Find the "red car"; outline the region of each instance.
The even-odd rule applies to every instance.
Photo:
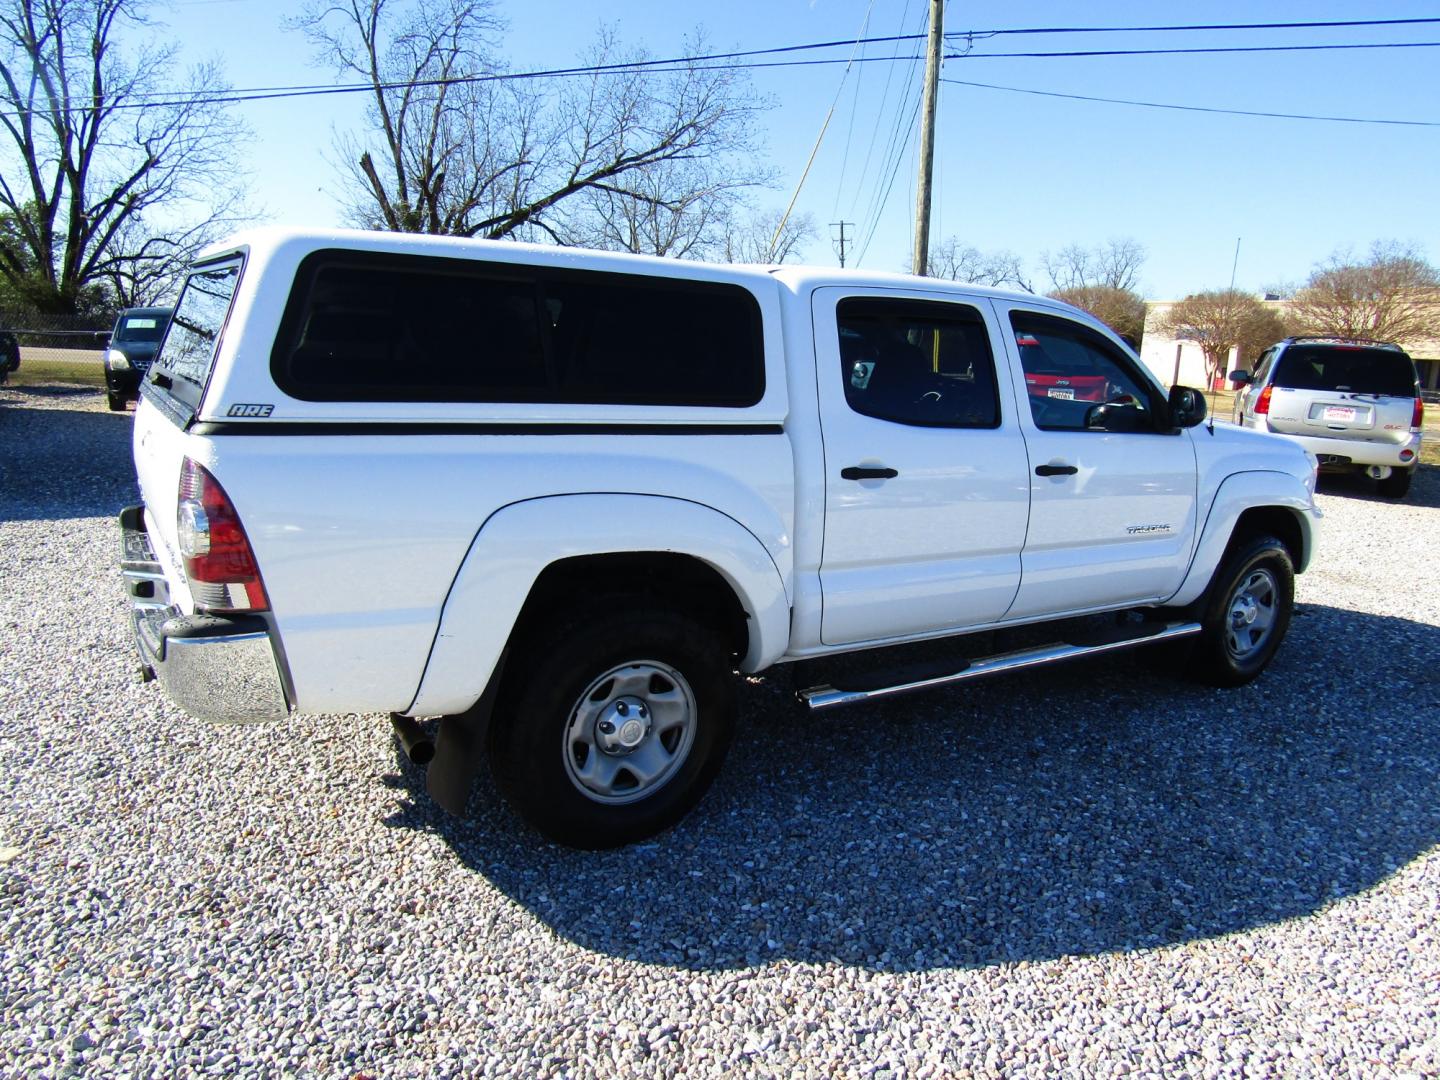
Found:
[[[1020,352],[1028,393],[1032,396],[1069,400],[1100,402],[1108,400],[1109,378],[1086,365],[1054,359],[1043,347],[1036,337],[1026,334],[1017,334],[1016,339]]]

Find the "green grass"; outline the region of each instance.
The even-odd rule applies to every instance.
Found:
[[[1440,405],[1426,403],[1425,418],[1422,430],[1422,443],[1419,459],[1422,464],[1431,465],[1440,465]]]
[[[11,373],[7,385],[18,387],[45,386],[57,383],[85,385],[103,389],[105,385],[104,368],[101,364],[83,362],[36,360],[25,359],[19,370]]]

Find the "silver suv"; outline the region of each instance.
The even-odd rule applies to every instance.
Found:
[[[1253,373],[1239,369],[1228,376],[1238,392],[1232,419],[1241,426],[1283,435],[1302,445],[1317,458],[1322,471],[1342,472],[1359,471],[1376,480],[1380,494],[1399,499],[1407,494],[1420,449],[1423,410],[1415,367],[1410,357],[1397,345],[1367,340],[1317,337],[1290,337],[1268,348],[1260,357]]]

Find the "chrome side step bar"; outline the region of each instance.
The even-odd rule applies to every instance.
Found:
[[[1107,635],[1104,639],[1087,643],[1056,643],[974,660],[958,671],[904,681],[893,685],[861,689],[838,689],[828,684],[796,692],[800,702],[814,712],[946,686],[961,682],[1097,654],[1116,651],[1194,635],[1202,630],[1201,624],[1194,622],[1175,622],[1166,624],[1153,623],[1137,632]]]

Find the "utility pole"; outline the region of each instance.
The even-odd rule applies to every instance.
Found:
[[[921,140],[915,228],[913,274],[923,275],[927,274],[931,209],[935,116],[938,93],[938,82],[943,40],[943,14],[944,0],[930,0],[930,20],[921,126]]]
[[[843,221],[831,223],[832,228],[838,227],[839,233],[837,238],[833,238],[838,251],[840,267],[844,268],[846,264],[847,244],[848,239],[846,233],[847,225],[853,227],[854,223]]]

